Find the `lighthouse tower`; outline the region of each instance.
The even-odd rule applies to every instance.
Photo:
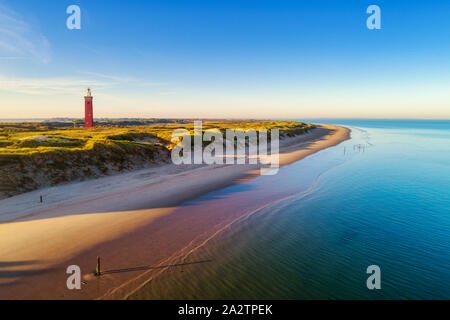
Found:
[[[86,91],[85,98],[85,128],[91,128],[94,126],[93,117],[93,97],[92,97],[90,88],[89,87]]]

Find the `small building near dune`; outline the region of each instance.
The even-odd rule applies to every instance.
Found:
[[[93,99],[90,88],[89,87],[86,91],[85,98],[85,128],[92,128],[94,127],[93,114]]]

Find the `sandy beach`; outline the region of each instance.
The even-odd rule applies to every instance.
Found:
[[[236,210],[220,214],[200,204],[187,209],[180,209],[181,204],[205,194],[258,176],[257,165],[187,166],[165,165],[158,167],[87,181],[58,186],[24,194],[0,201],[0,299],[123,299],[168,266],[183,266],[183,255],[199,246],[229,224],[241,217],[243,212]],[[336,145],[350,138],[350,129],[328,125],[318,125],[317,129],[303,135],[283,140],[280,145],[280,165],[285,166],[319,151]],[[83,275],[83,288],[78,291],[69,291],[66,286],[66,268],[70,265],[80,265]],[[93,276],[97,255],[102,257],[105,274],[99,279]],[[259,199],[255,207],[275,199]],[[39,203],[39,194],[44,196],[44,204]]]

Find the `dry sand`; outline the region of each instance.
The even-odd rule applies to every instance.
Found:
[[[150,268],[156,271],[174,263],[179,255],[190,250],[239,217],[237,212],[219,216],[198,209],[177,211],[178,205],[206,193],[256,176],[257,167],[249,165],[217,166],[165,166],[40,190],[0,201],[0,299],[62,299],[123,298],[142,283]],[[318,151],[338,144],[349,138],[350,131],[345,128],[327,125],[322,125],[307,134],[281,141],[280,166],[290,164]],[[72,264],[80,265],[84,276],[83,289],[79,291],[69,291],[66,286],[66,267]],[[100,279],[93,278],[92,273],[95,267],[95,257],[100,254],[111,272]],[[44,194],[44,204],[39,203],[39,194]]]

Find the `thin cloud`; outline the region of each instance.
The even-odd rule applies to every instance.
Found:
[[[0,60],[18,60],[27,59],[23,57],[12,57],[4,56],[0,56]]]
[[[51,55],[50,44],[47,38],[38,32],[24,20],[15,12],[0,4],[0,59],[20,59],[27,58],[36,59],[41,62],[46,63],[50,63]]]
[[[31,95],[44,95],[67,94],[78,94],[84,91],[86,87],[95,88],[96,91],[104,90],[126,86],[130,84],[134,86],[138,85],[145,86],[156,86],[167,85],[164,83],[153,83],[140,81],[130,78],[117,77],[93,73],[85,73],[86,77],[80,78],[61,77],[43,78],[9,77],[0,74],[0,91],[17,93]]]
[[[151,87],[168,86],[169,84],[170,83],[162,82],[137,82],[138,85],[146,87]]]
[[[150,82],[137,79],[132,77],[126,76],[109,75],[95,72],[85,71],[80,72],[80,74],[83,74],[88,76],[92,76],[98,78],[109,80],[114,82],[118,85],[126,84],[130,84],[138,86],[150,87],[161,86],[168,86],[169,84],[170,83],[162,82]]]
[[[99,78],[101,78],[113,81],[117,83],[130,82],[135,81],[135,80],[129,77],[125,77],[112,75],[108,75],[100,73],[93,72],[87,71],[81,71],[83,72],[79,72],[82,74]]]
[[[174,91],[169,91],[171,92],[162,92],[158,94],[165,96],[175,95],[178,93]]]
[[[100,89],[113,86],[114,84],[108,82],[85,79],[54,78],[39,79],[29,78],[9,78],[0,76],[0,90],[10,92],[32,95],[43,95],[66,94],[77,94],[87,87],[94,87]]]

